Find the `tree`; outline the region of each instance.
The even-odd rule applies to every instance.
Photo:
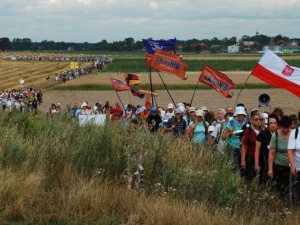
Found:
[[[6,37],[2,37],[4,38],[0,38],[0,48],[2,51],[6,50],[10,48],[10,43],[11,45],[10,39]]]

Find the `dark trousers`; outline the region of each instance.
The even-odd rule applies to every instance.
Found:
[[[290,186],[290,200],[295,204],[298,206],[300,206],[300,171],[298,171],[296,175],[296,176],[291,175]]]
[[[275,188],[276,186],[276,190],[280,193],[281,197],[286,197],[288,193],[289,190],[288,189],[290,181],[290,167],[288,166],[282,166],[275,163],[274,163],[273,167],[274,175],[274,180],[276,183]]]
[[[254,156],[249,156],[251,155],[246,154],[245,159],[246,165],[246,169],[244,170],[244,174],[246,181],[251,181],[255,178],[256,174],[255,170],[254,169],[255,164],[255,160]]]
[[[267,175],[268,171],[268,163],[266,162],[261,162],[260,165],[261,169],[260,167],[259,174],[259,185],[261,185],[266,186],[269,180],[268,173]]]

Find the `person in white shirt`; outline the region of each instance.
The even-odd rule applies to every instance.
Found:
[[[174,116],[174,107],[173,103],[170,103],[167,105],[167,109],[165,113],[164,114],[163,116],[162,114],[162,119],[163,123],[167,123],[170,118]]]
[[[291,199],[294,203],[299,204],[300,202],[300,136],[299,131],[300,133],[300,128],[296,127],[291,133],[289,137],[287,150],[288,152],[288,159],[290,166],[290,171],[292,176],[291,179],[291,188],[292,192],[290,193],[292,199]],[[300,112],[299,110],[298,117],[298,122],[300,119]]]

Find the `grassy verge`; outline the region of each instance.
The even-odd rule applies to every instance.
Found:
[[[53,119],[40,115],[33,117],[23,114],[0,112],[0,131],[2,138],[0,145],[0,224],[7,224],[234,224],[269,224],[291,223],[299,220],[298,211],[286,202],[281,200],[270,188],[258,188],[256,182],[246,186],[239,176],[231,172],[231,163],[221,155],[208,153],[195,153],[187,139],[175,139],[163,133],[151,135],[141,127],[130,127],[123,124],[107,124],[101,127],[89,126],[81,127],[66,114]],[[141,174],[142,183],[135,174]]]

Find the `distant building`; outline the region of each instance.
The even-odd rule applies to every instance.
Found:
[[[239,51],[239,46],[235,45],[232,45],[227,47],[227,52],[230,53],[238,53]]]
[[[254,45],[254,41],[243,41],[243,45],[249,48]]]
[[[288,46],[282,46],[281,49],[282,53],[288,54],[299,53],[300,53],[300,46],[290,45]]]

